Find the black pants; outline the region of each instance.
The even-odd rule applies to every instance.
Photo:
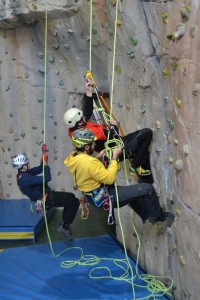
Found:
[[[126,157],[130,159],[131,164],[133,168],[137,168],[137,167],[141,166],[145,169],[151,170],[150,162],[150,158],[149,147],[151,143],[153,134],[152,130],[148,128],[144,128],[144,129],[139,130],[129,134],[122,138],[123,142],[124,142],[124,146]],[[140,182],[154,183],[152,182],[154,182],[152,174],[148,176],[144,176],[140,178]],[[123,160],[122,154],[119,160]]]
[[[46,206],[49,208],[54,207],[64,207],[62,215],[62,219],[65,224],[71,224],[73,221],[75,217],[79,207],[79,199],[77,199],[73,193],[65,192],[50,191],[48,194],[46,202]]]
[[[155,191],[152,185],[147,183],[139,183],[141,184],[137,184],[128,186],[119,186],[117,187],[117,191],[119,202],[119,207],[122,207],[128,204],[129,204],[132,209],[137,213],[144,222],[149,218],[152,219],[159,219],[161,216],[161,211],[162,209],[160,205],[159,200]],[[108,191],[111,197],[113,203],[113,207],[117,209],[117,198],[115,188],[114,186],[109,186]]]

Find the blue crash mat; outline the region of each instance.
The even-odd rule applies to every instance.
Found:
[[[38,215],[33,204],[33,211],[31,211],[31,204],[30,200],[26,199],[17,199],[15,200],[0,200],[0,240],[31,240],[35,241],[44,229],[45,225],[44,216]],[[46,212],[47,220],[50,220],[57,210],[51,209]]]
[[[123,263],[115,263],[113,259],[118,260],[126,258],[123,250],[115,240],[110,236],[104,235],[98,237],[78,239],[70,242],[66,241],[57,242],[53,243],[53,250],[55,255],[52,254],[49,243],[8,249],[3,250],[0,254],[0,300],[63,300],[67,299],[88,300],[121,300],[144,299],[158,299],[162,300],[167,299],[173,299],[168,296],[159,294],[153,298],[147,298],[151,293],[147,290],[145,282],[138,277],[134,279],[134,288],[135,297],[134,299],[132,285],[125,280],[120,279],[125,271],[117,265],[119,264],[125,267]],[[135,275],[135,262],[132,258],[128,259]],[[146,274],[139,266],[139,275]],[[114,278],[109,278],[111,273]]]

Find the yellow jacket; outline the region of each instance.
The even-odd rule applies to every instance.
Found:
[[[106,185],[112,185],[115,181],[118,168],[116,160],[112,160],[107,170],[102,163],[96,158],[84,153],[76,154],[78,152],[74,151],[65,159],[64,164],[69,170],[71,174],[78,189],[84,192],[89,192],[99,187],[102,183]]]

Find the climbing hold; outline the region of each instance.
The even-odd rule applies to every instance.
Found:
[[[178,140],[176,139],[174,139],[174,144],[177,145],[178,145]]]
[[[169,103],[169,98],[170,97],[166,96],[164,97],[164,101],[166,104]]]
[[[172,246],[172,250],[174,251],[177,250],[177,247],[174,243]]]
[[[184,144],[183,147],[183,151],[184,155],[188,155],[189,151],[189,148],[187,144]]]
[[[53,44],[52,48],[53,46],[53,49],[57,51],[59,49],[60,45],[56,43],[57,44]]]
[[[179,259],[181,264],[183,267],[186,266],[186,260],[182,254]]]
[[[127,55],[131,58],[135,58],[134,50],[132,49],[128,49],[127,51]]]
[[[118,0],[111,0],[112,7],[113,6],[117,5],[116,4],[116,1]]]
[[[133,46],[137,46],[138,42],[138,40],[136,36],[132,36],[134,37],[129,37],[129,41]]]
[[[92,28],[94,29],[92,29],[92,34],[97,34],[97,29]]]
[[[53,31],[53,35],[56,37],[58,34],[58,32],[55,28]]]
[[[25,137],[25,133],[21,133],[23,134],[19,135],[23,138]]]
[[[57,124],[57,122],[54,122],[55,127]]]
[[[120,75],[122,71],[120,66],[116,66],[115,68],[116,72]]]
[[[169,163],[173,163],[173,157],[170,156],[168,159]]]
[[[147,110],[146,104],[142,104],[141,107],[140,111],[142,111],[140,112],[144,114]]]
[[[182,20],[186,22],[189,20],[191,10],[191,6],[185,6],[181,8],[180,12]]]
[[[171,69],[174,71],[176,71],[178,67],[178,65],[177,61],[173,60],[171,63]]]
[[[160,155],[162,151],[163,150],[159,147],[158,146],[155,150],[158,155]]]
[[[45,70],[43,66],[38,66],[37,69],[43,76],[45,74]]]
[[[44,57],[44,53],[41,51],[40,51],[37,53],[40,58],[43,58]]]
[[[37,10],[37,5],[34,3],[32,3],[32,6],[33,10]]]
[[[195,97],[196,96],[200,93],[200,83],[196,83],[194,86],[193,91],[192,89],[192,93]]]
[[[34,130],[38,128],[37,126],[33,125],[32,128]]]
[[[167,139],[169,144],[173,143],[172,142],[172,137],[170,136],[169,135]]]
[[[175,169],[178,171],[182,171],[183,167],[183,161],[180,159],[179,159],[175,161]]]
[[[64,85],[64,81],[62,80],[58,82],[59,87],[60,86],[63,86]]]
[[[11,112],[10,115],[11,119],[13,116],[13,114]]]
[[[41,103],[43,102],[43,98],[38,98],[38,102]]]
[[[175,211],[177,216],[181,216],[181,210],[177,208],[176,211]]]
[[[57,176],[60,176],[61,174],[60,170],[57,174]]]
[[[119,26],[123,25],[123,22],[122,21],[118,19],[117,22],[118,27]]]
[[[28,78],[29,77],[29,73],[27,72],[25,72],[24,75],[25,78]]]
[[[167,67],[163,67],[162,74],[163,74],[163,78],[167,78],[168,76],[168,72]]]
[[[155,123],[156,128],[159,129],[161,128],[161,125],[160,121],[157,120]]]
[[[49,116],[51,118],[53,118],[53,113],[50,113]]]
[[[68,29],[68,33],[71,33],[72,35],[73,31],[72,29]]]
[[[171,131],[172,130],[174,129],[174,122],[172,120],[168,120],[168,124]]]
[[[8,85],[5,91],[7,92],[8,91],[11,89],[9,85]]]
[[[49,62],[52,63],[55,61],[55,57],[54,56],[50,56],[49,58]]]
[[[185,24],[180,23],[180,25],[179,23],[176,27],[176,30],[175,31],[168,34],[167,37],[167,38],[173,42],[180,40],[184,35],[185,33]]]
[[[196,25],[192,25],[190,28],[190,35],[193,39],[197,34],[197,26]]]
[[[181,107],[182,105],[182,101],[177,97],[176,96],[175,101],[178,107]]]
[[[123,106],[123,104],[121,103],[119,103],[117,104],[119,108],[122,108]]]
[[[164,24],[167,24],[168,22],[168,14],[165,12],[163,12],[162,15],[162,19]]]
[[[9,128],[9,133],[13,133],[13,128]]]

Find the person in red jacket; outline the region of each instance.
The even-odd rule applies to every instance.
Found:
[[[83,111],[77,108],[71,108],[67,110],[64,114],[63,119],[68,128],[68,133],[71,138],[74,131],[81,128],[85,128],[91,130],[95,136],[96,141],[95,151],[98,152],[102,151],[105,148],[104,145],[108,138],[111,140],[114,138],[119,138],[123,141],[126,158],[130,159],[131,165],[129,171],[130,175],[136,174],[139,175],[139,181],[141,182],[154,183],[153,177],[151,171],[149,149],[152,139],[153,133],[151,129],[147,128],[141,129],[126,135],[127,136],[121,137],[119,133],[116,120],[112,120],[112,124],[108,127],[104,125],[95,123],[89,121],[93,113],[93,101],[94,101],[92,96],[93,84],[91,80],[87,78],[86,82],[86,86],[85,105]],[[119,158],[120,162],[124,159],[122,154]]]
[[[70,225],[73,221],[75,217],[79,207],[79,199],[77,199],[73,193],[65,192],[52,191],[48,185],[48,182],[51,181],[51,176],[50,169],[48,165],[48,155],[46,150],[43,153],[43,157],[40,165],[32,168],[31,169],[28,157],[24,154],[19,154],[13,157],[12,162],[12,167],[18,170],[17,179],[17,183],[21,192],[27,196],[30,200],[34,202],[37,212],[42,215],[44,214],[43,199],[43,179],[45,182],[45,190],[44,192],[46,197],[45,202],[45,208],[48,209],[52,207],[63,207],[62,220],[62,225],[57,230],[62,233],[64,237],[70,240],[71,238],[71,230]],[[43,171],[44,167],[44,176],[40,175]],[[43,148],[47,149],[45,144]]]

